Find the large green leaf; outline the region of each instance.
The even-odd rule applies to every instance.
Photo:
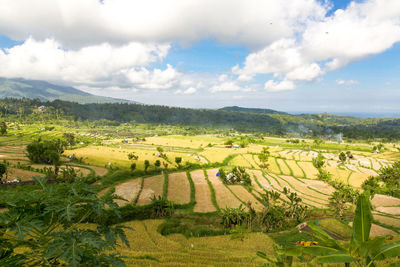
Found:
[[[268,257],[267,257],[265,253],[258,251],[257,253],[257,257],[258,256],[270,262],[271,263],[275,263],[275,261],[274,261]]]
[[[303,252],[303,248],[305,247],[299,246],[295,246],[293,247],[283,248],[281,249],[277,249],[276,252],[281,255],[290,256],[301,256]]]
[[[354,261],[358,260],[354,258],[347,254],[332,254],[334,255],[329,255],[317,257],[318,262],[321,263],[349,263],[353,261]]]
[[[360,247],[362,243],[368,241],[372,222],[373,219],[370,206],[370,202],[368,198],[365,194],[361,194],[358,199],[356,208],[355,215],[353,222],[353,229],[352,240],[353,246]]]
[[[375,260],[381,260],[385,258],[388,258],[400,256],[400,242],[397,242],[393,243],[387,244],[381,247],[379,251],[374,257],[371,262],[367,265],[368,267],[373,266]]]
[[[304,253],[314,256],[324,256],[334,254],[340,254],[344,252],[345,251],[335,249],[335,248],[320,246],[311,246],[309,247],[304,247],[303,249]]]
[[[381,248],[381,252],[386,258],[400,256],[400,242],[395,242],[397,243],[392,243],[385,245],[382,247]]]
[[[366,242],[362,243],[360,250],[360,254],[364,257],[368,256],[373,257],[379,253],[380,251],[381,246],[383,245],[387,237],[388,236],[380,236],[369,240]]]
[[[312,234],[317,238],[323,242],[325,246],[330,247],[337,249],[342,250],[342,247],[338,244],[336,240],[334,239],[323,230],[317,226],[313,225],[312,223],[308,223],[308,226],[313,230]]]

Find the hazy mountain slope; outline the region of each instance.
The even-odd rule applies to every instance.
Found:
[[[227,107],[224,107],[219,110],[234,111],[247,112],[263,114],[289,114],[287,113],[270,109],[254,108],[247,108],[236,106],[231,106]]]
[[[45,81],[36,80],[14,79],[0,78],[0,98],[33,98],[31,99],[37,98],[43,101],[51,101],[57,99],[68,101],[77,102],[82,104],[89,103],[137,103],[133,101],[93,95],[71,87],[52,84]]]

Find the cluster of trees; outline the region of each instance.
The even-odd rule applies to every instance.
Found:
[[[265,193],[261,195],[261,202],[263,203],[264,207],[261,212],[257,212],[252,208],[251,203],[247,203],[248,211],[242,205],[237,208],[226,208],[220,210],[220,214],[224,227],[233,229],[239,226],[245,227],[251,229],[255,229],[265,231],[267,232],[275,230],[281,230],[295,225],[304,220],[307,214],[308,210],[307,206],[302,204],[302,200],[296,193],[291,191],[285,187],[283,193],[290,202],[285,202],[279,201],[280,197],[280,193],[273,191],[265,191]]]
[[[251,181],[250,176],[243,167],[234,167],[231,172],[230,171],[227,175],[224,169],[222,168],[219,169],[219,176],[225,184],[238,184],[251,185]]]
[[[60,159],[61,155],[64,151],[65,144],[60,140],[45,140],[37,139],[27,146],[27,155],[31,162],[41,164],[45,164],[54,165],[55,170],[55,174],[57,177],[58,173],[59,167],[61,163]]]
[[[378,176],[370,176],[362,185],[363,190],[367,190],[373,194],[377,193],[384,194],[396,197],[400,197],[400,162],[396,162],[391,166],[381,168],[378,172]]]
[[[331,115],[315,114],[294,115],[277,113],[261,113],[245,111],[223,110],[189,109],[163,106],[120,103],[106,104],[81,104],[58,100],[50,102],[42,102],[38,100],[26,99],[2,99],[0,103],[0,113],[5,116],[12,115],[21,118],[25,116],[35,115],[40,119],[45,117],[57,119],[64,115],[77,120],[86,120],[99,122],[103,121],[107,124],[113,123],[117,124],[134,121],[140,123],[149,123],[192,126],[193,127],[213,127],[234,129],[243,132],[266,132],[270,134],[282,135],[293,133],[306,137],[331,136],[336,133],[343,133],[343,137],[355,139],[385,138],[389,140],[400,140],[400,119],[364,119]],[[38,107],[43,105],[48,107],[44,113],[38,115],[36,111]],[[193,128],[189,131],[198,131],[198,128]],[[297,143],[296,138],[292,141]]]

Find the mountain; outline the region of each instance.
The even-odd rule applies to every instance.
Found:
[[[231,106],[227,107],[224,107],[219,110],[233,111],[246,112],[264,114],[289,114],[287,113],[278,111],[270,109],[252,108],[247,108],[236,106]]]
[[[76,102],[81,104],[94,103],[138,103],[136,102],[122,99],[93,95],[82,91],[72,87],[56,85],[45,81],[35,80],[27,80],[19,78],[10,79],[6,78],[0,78],[0,98],[24,98],[39,99],[42,101],[52,101],[58,99],[66,101]]]

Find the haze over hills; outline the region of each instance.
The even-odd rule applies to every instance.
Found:
[[[247,112],[265,114],[287,114],[289,113],[274,110],[270,109],[256,108],[248,108],[236,106],[227,106],[229,107],[224,107],[219,110],[234,111]]]
[[[45,81],[37,80],[27,80],[20,78],[15,78],[11,79],[5,78],[0,78],[0,98],[26,98],[39,99],[42,101],[52,101],[57,99],[66,101],[75,102],[82,104],[93,103],[139,103],[134,101],[94,95],[77,89],[73,87],[56,85]]]

